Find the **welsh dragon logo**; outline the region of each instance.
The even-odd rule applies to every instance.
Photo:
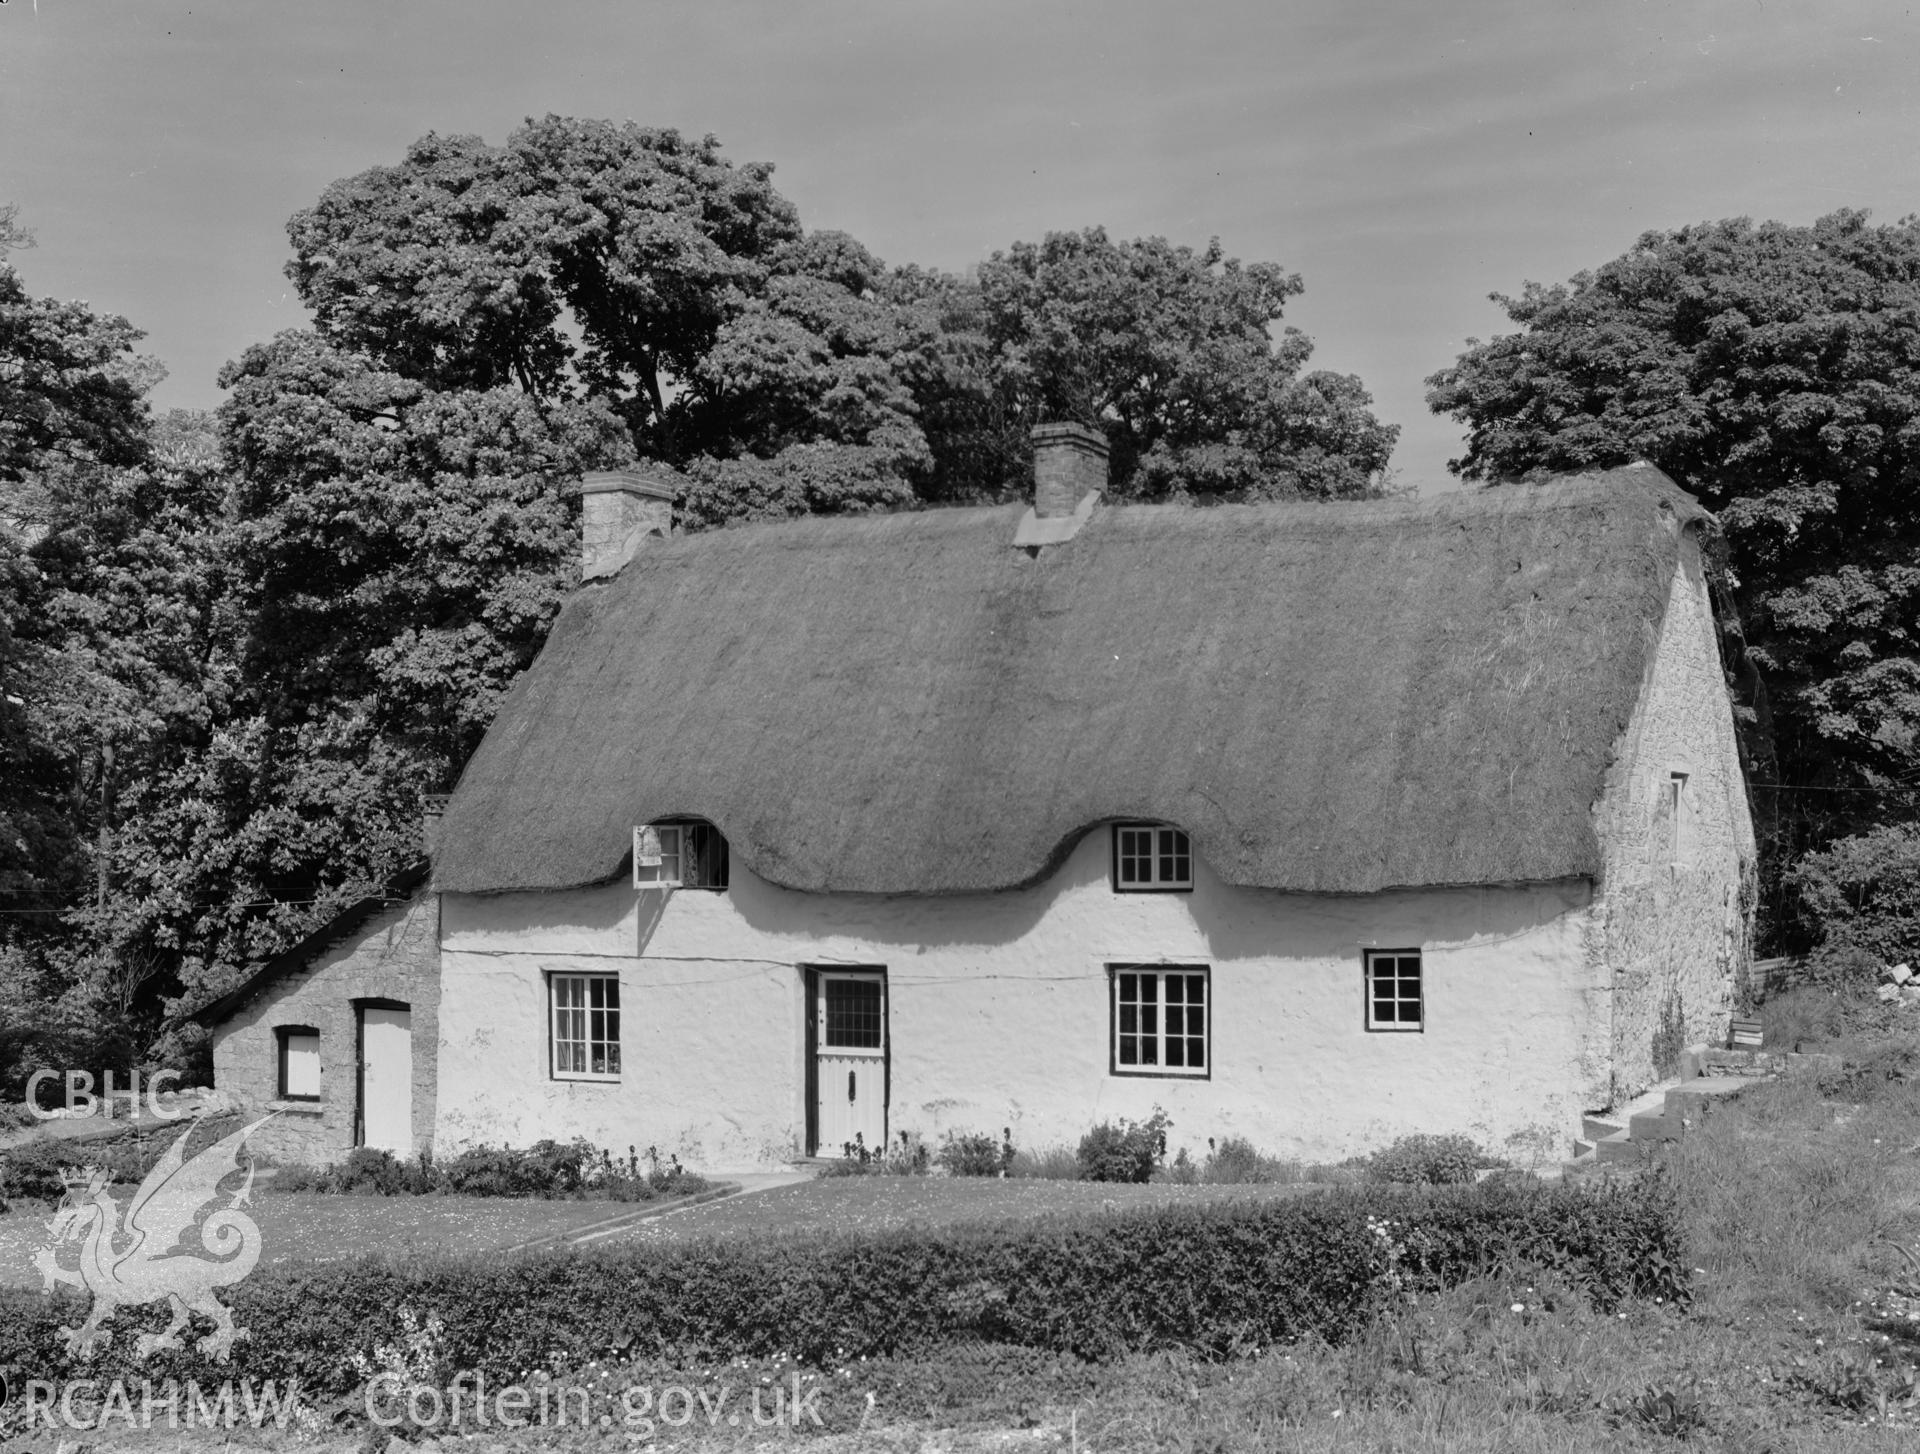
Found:
[[[270,1116],[259,1119],[187,1158],[184,1147],[200,1122],[198,1118],[171,1144],[134,1193],[123,1219],[108,1191],[109,1174],[99,1167],[62,1175],[68,1190],[48,1227],[51,1238],[34,1257],[48,1293],[61,1283],[93,1293],[92,1313],[81,1327],[61,1329],[70,1356],[86,1361],[113,1336],[103,1325],[118,1309],[165,1301],[171,1304],[172,1320],[163,1332],[143,1334],[136,1341],[137,1355],[143,1359],[158,1350],[178,1350],[193,1312],[213,1320],[215,1331],[195,1344],[202,1353],[219,1362],[228,1362],[233,1342],[250,1334],[234,1326],[231,1311],[214,1296],[215,1288],[239,1282],[254,1269],[260,1254],[260,1230],[242,1208],[249,1205],[254,1169],[249,1157],[244,1182],[202,1221],[200,1211],[221,1195],[220,1182],[240,1170],[239,1149]],[[62,1247],[80,1242],[79,1264],[74,1271],[58,1265]],[[180,1247],[181,1240],[198,1225],[200,1251]]]

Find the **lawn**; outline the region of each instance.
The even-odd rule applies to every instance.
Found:
[[[1151,1205],[1189,1204],[1233,1198],[1291,1196],[1313,1189],[1299,1184],[1229,1186],[1127,1185],[1026,1178],[997,1179],[908,1176],[861,1176],[818,1179],[690,1208],[673,1216],[623,1229],[605,1239],[610,1243],[694,1237],[837,1231],[871,1232],[898,1228],[1027,1221],[1058,1214]]]
[[[580,1200],[518,1200],[448,1196],[388,1197],[266,1193],[254,1197],[248,1211],[261,1231],[262,1266],[299,1262],[323,1262],[368,1255],[402,1255],[420,1252],[470,1253],[502,1250],[535,1239],[583,1228],[624,1214],[641,1215],[659,1211],[664,1204]],[[41,1285],[31,1259],[46,1239],[49,1208],[20,1208],[0,1218],[0,1285]]]

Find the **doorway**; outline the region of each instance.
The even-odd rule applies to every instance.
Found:
[[[388,1151],[403,1159],[413,1156],[412,1115],[413,1080],[410,1006],[396,1002],[375,1000],[359,1002],[359,1145]]]
[[[836,1156],[849,1146],[864,1146],[870,1153],[883,1154],[887,1144],[889,1049],[886,977],[884,968],[836,969],[810,970],[808,1028],[809,1101],[808,1154]]]

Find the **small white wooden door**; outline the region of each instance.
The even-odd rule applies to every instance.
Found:
[[[410,1010],[366,1005],[362,1010],[361,1037],[362,1144],[406,1158],[412,1156],[412,1070]]]
[[[886,1147],[886,1095],[887,1015],[884,973],[877,971],[822,971],[816,973],[816,1075],[818,1155],[839,1156],[847,1145],[858,1144],[877,1154]]]

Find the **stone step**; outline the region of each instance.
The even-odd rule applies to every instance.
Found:
[[[1633,1141],[1628,1131],[1620,1131],[1598,1139],[1595,1144],[1595,1160],[1601,1164],[1637,1163],[1650,1155],[1650,1143]]]
[[[1663,1114],[1669,1119],[1682,1120],[1689,1126],[1697,1126],[1715,1105],[1724,1103],[1756,1083],[1755,1078],[1740,1076],[1706,1076],[1679,1083],[1666,1092]]]
[[[1680,1139],[1683,1131],[1683,1122],[1680,1117],[1670,1116],[1663,1112],[1643,1112],[1631,1116],[1629,1124],[1629,1133],[1632,1139],[1638,1141],[1672,1141]]]
[[[1596,1142],[1608,1136],[1627,1129],[1626,1119],[1608,1114],[1591,1112],[1583,1115],[1582,1124],[1582,1139]]]

